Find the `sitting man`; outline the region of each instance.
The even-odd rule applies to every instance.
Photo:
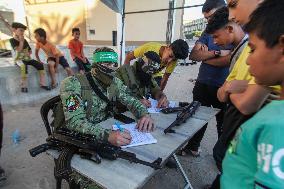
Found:
[[[117,55],[112,49],[105,47],[96,49],[95,54],[97,58],[93,64],[90,72],[85,75],[81,75],[91,84],[92,88],[96,88],[96,92],[92,90],[92,105],[88,104],[82,99],[85,92],[84,88],[86,88],[82,82],[82,76],[80,80],[79,75],[68,77],[61,82],[60,96],[62,101],[65,118],[65,125],[68,129],[76,131],[83,134],[89,134],[94,135],[97,139],[108,142],[116,146],[121,146],[129,144],[131,140],[130,132],[126,130],[122,131],[114,131],[102,128],[100,123],[110,117],[113,111],[110,108],[110,103],[106,101],[115,101],[116,99],[128,108],[135,116],[138,120],[137,125],[138,130],[152,131],[154,127],[153,120],[147,112],[147,110],[139,100],[129,95],[127,88],[120,79],[111,75],[111,69],[107,67],[117,62]],[[83,188],[94,188],[95,184],[79,175],[74,175],[74,180]]]
[[[161,90],[157,83],[153,78],[153,76],[159,69],[160,63],[161,61],[159,55],[155,52],[149,51],[144,54],[144,57],[139,58],[133,65],[125,64],[119,68],[116,72],[116,77],[123,81],[123,82],[130,90],[133,96],[140,100],[146,107],[150,107],[151,105],[150,101],[145,98],[150,94],[150,95],[159,102],[157,108],[166,107],[168,106],[168,101],[166,96]]]

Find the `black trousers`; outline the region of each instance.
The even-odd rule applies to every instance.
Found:
[[[197,81],[193,89],[193,100],[195,101],[199,101],[202,105],[203,106],[208,106],[208,107],[212,106],[216,108],[220,109],[220,111],[216,116],[217,126],[216,124],[218,136],[218,139],[222,133],[223,129],[223,120],[225,108],[226,107],[225,103],[221,103],[218,99],[217,96],[217,92],[219,88],[219,87],[215,86],[211,86]],[[206,124],[193,136],[186,147],[188,149],[192,150],[197,151],[200,145],[200,143],[203,137],[206,130],[208,124]]]
[[[2,145],[3,135],[3,112],[2,107],[0,102],[0,154],[1,152]]]
[[[31,65],[32,66],[38,70],[44,70],[44,68],[43,64],[42,64],[39,62],[33,59],[26,61],[25,60],[21,61],[25,64],[26,68],[26,74],[27,72],[28,68],[27,70],[27,65]]]

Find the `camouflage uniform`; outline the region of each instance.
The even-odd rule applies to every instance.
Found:
[[[66,125],[68,129],[77,131],[83,134],[90,134],[95,136],[99,139],[107,141],[109,134],[110,130],[102,128],[99,123],[105,120],[112,115],[108,115],[107,107],[107,103],[101,99],[93,91],[93,100],[91,114],[92,115],[88,120],[86,117],[86,109],[87,105],[85,101],[84,103],[81,96],[81,86],[79,81],[76,77],[72,76],[67,78],[62,81],[61,85],[60,94],[63,105],[63,109],[65,117]],[[146,108],[136,99],[129,94],[127,88],[120,79],[114,77],[109,86],[105,89],[102,85],[94,76],[94,74],[92,74],[94,80],[97,85],[104,94],[111,100],[119,100],[122,104],[126,105],[128,109],[133,113],[136,118],[140,118],[148,113]]]
[[[161,90],[156,81],[151,76],[151,83],[149,87],[143,86],[137,76],[137,66],[139,63],[140,62],[136,62],[132,65],[126,64],[120,67],[120,68],[116,70],[116,77],[123,81],[123,82],[130,90],[133,96],[134,96],[138,99],[142,99],[142,98],[147,96],[150,93],[154,98],[157,94],[161,93]]]
[[[91,117],[87,120],[86,113],[87,102],[83,102],[81,92],[81,85],[79,81],[74,75],[63,80],[61,84],[60,95],[62,101],[64,114],[65,116],[66,126],[68,129],[77,131],[83,134],[91,134],[102,140],[107,141],[109,136],[110,131],[109,129],[105,129],[100,126],[100,122],[105,120],[111,116],[107,110],[107,103],[96,95],[94,91],[92,91],[93,96],[92,97]],[[125,105],[133,113],[136,118],[140,118],[147,114],[147,110],[140,102],[140,101],[131,96],[126,86],[122,82],[121,80],[115,77],[110,81],[110,85],[106,86],[96,79],[96,74],[92,74],[95,83],[106,96],[111,100],[118,100]],[[72,173],[71,178],[78,184],[80,184],[80,187],[86,189],[97,189],[101,188],[85,177],[77,173]]]

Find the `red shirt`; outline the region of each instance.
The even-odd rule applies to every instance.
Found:
[[[73,60],[76,57],[83,59],[83,43],[81,41],[72,39],[72,40],[69,41],[68,48],[70,49],[70,53]]]

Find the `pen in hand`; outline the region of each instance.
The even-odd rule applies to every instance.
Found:
[[[119,122],[115,122],[116,127],[121,131],[119,132],[124,132],[124,128],[122,128]]]

